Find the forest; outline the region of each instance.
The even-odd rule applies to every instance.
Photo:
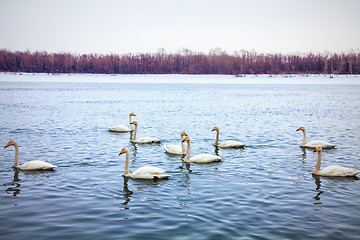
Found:
[[[115,54],[83,54],[61,53],[48,53],[44,51],[11,51],[4,49],[0,50],[0,72],[53,73],[51,74],[66,73],[116,74],[219,74],[230,75],[253,74],[360,74],[360,51],[350,51],[346,53],[303,53],[291,54],[269,53],[266,54],[242,50],[229,54],[219,48],[211,50],[207,54],[200,52],[194,52],[188,49],[183,49],[175,53],[167,53],[163,48],[154,53],[140,53],[134,54],[130,53],[121,55]]]

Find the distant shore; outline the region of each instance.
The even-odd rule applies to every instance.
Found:
[[[280,74],[284,75],[305,74],[349,75],[360,74],[360,52],[336,53],[317,53],[295,54],[262,54],[254,52],[244,51],[235,52],[234,54],[227,54],[226,52],[219,50],[205,54],[188,50],[174,54],[169,54],[165,52],[159,52],[154,54],[146,53],[118,55],[114,54],[105,55],[91,54],[82,54],[82,55],[66,53],[27,52],[0,50],[0,72],[12,72],[45,73],[58,74],[62,73],[95,74],[189,74],[212,75],[234,75],[240,77],[246,75],[261,75],[266,74],[271,75]]]

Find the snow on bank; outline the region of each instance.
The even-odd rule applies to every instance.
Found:
[[[238,76],[228,75],[184,75],[180,74],[158,75],[112,75],[90,74],[64,74],[20,73],[0,73],[0,82],[10,81],[11,82],[73,82],[96,83],[158,83],[209,84],[360,84],[360,75],[280,75],[242,75]]]

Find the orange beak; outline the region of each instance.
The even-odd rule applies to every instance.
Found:
[[[120,155],[124,153],[124,149],[123,148],[119,154]]]
[[[133,116],[137,116],[135,114],[131,112],[130,115]]]
[[[213,132],[215,130],[215,126],[212,130]]]
[[[8,142],[6,146],[5,145],[4,149],[10,146],[10,142]]]

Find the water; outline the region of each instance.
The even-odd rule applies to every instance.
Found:
[[[329,78],[324,76],[295,76],[291,78],[262,76],[256,77],[161,75],[136,76],[62,75],[0,74],[0,140],[3,147],[11,139],[18,141],[20,152],[20,163],[36,159],[46,161],[59,166],[54,172],[27,172],[13,169],[14,148],[0,149],[0,239],[270,239],[358,239],[360,235],[360,181],[353,179],[313,177],[311,173],[315,166],[317,154],[299,147],[303,135],[295,129],[305,125],[309,140],[318,139],[338,144],[338,149],[323,151],[323,166],[336,164],[360,170],[360,77],[354,76]],[[164,145],[178,143],[183,129],[191,138],[192,155],[203,153],[217,154],[223,158],[223,162],[203,165],[184,164],[181,157],[164,154]],[[124,146],[130,149],[130,172],[146,164],[164,168],[172,177],[168,181],[134,180],[123,177],[125,155],[117,156]],[[150,136],[162,139],[162,144],[134,145],[129,142],[130,133],[110,133],[106,127],[118,124],[126,124],[129,112],[134,112],[139,125],[137,137]],[[216,132],[210,132],[214,125],[220,126],[220,140],[239,140],[246,144],[245,149],[217,149],[213,147]]]

